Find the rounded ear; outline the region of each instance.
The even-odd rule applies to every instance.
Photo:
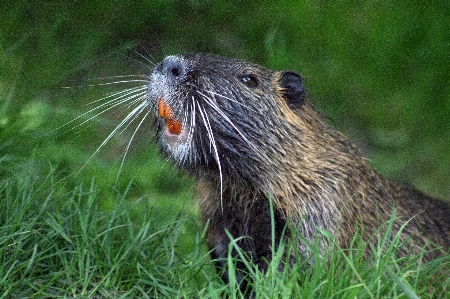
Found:
[[[280,89],[283,97],[286,101],[287,105],[292,109],[297,109],[301,107],[304,101],[305,97],[304,88],[302,84],[302,76],[292,71],[282,71],[279,81],[278,79]]]

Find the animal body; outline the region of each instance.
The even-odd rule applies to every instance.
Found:
[[[195,177],[197,182],[196,192],[203,221],[209,223],[206,237],[213,257],[219,260],[227,256],[230,239],[226,230],[235,238],[246,236],[237,243],[263,271],[271,257],[270,243],[272,245],[270,198],[273,202],[275,225],[275,243],[283,237],[289,238],[289,234],[282,235],[283,229],[288,222],[308,240],[318,242],[322,251],[331,247],[329,239],[320,237],[319,229],[329,231],[344,248],[349,246],[358,226],[363,227],[366,241],[382,223],[389,221],[395,206],[397,218],[393,230],[397,230],[409,219],[401,238],[408,245],[401,248],[399,254],[425,247],[430,242],[442,249],[424,257],[428,260],[448,250],[450,245],[450,208],[448,204],[386,179],[369,166],[359,149],[342,134],[329,125],[322,115],[317,112],[305,95],[301,75],[291,71],[273,71],[252,63],[203,53],[167,56],[151,73],[147,87],[147,102],[157,120],[157,138],[163,153],[173,163]],[[295,240],[298,250],[307,254],[307,246],[300,240]]]

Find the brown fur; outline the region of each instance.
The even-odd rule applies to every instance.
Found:
[[[209,221],[207,240],[215,258],[226,257],[229,241],[225,229],[235,238],[247,236],[238,243],[263,270],[266,266],[265,260],[270,260],[271,228],[269,204],[269,197],[273,200],[276,224],[276,243],[281,238],[283,228],[289,219],[306,239],[312,241],[320,235],[317,228],[324,229],[335,235],[341,246],[348,247],[357,227],[362,225],[366,242],[380,225],[388,221],[395,207],[398,218],[393,226],[396,232],[406,221],[411,220],[402,233],[402,240],[417,250],[431,242],[440,247],[442,251],[434,251],[437,255],[450,249],[450,208],[448,204],[386,179],[373,170],[362,156],[361,151],[344,136],[329,125],[304,96],[300,75],[290,72],[275,72],[251,63],[207,54],[184,54],[166,58],[153,72],[149,86],[149,98],[154,102],[161,98],[165,99],[182,123],[184,130],[194,129],[189,138],[170,142],[164,134],[166,123],[161,117],[158,121],[158,137],[163,152],[172,162],[185,169],[197,178],[197,195],[202,216],[205,222]],[[328,238],[319,238],[321,249],[326,251],[330,246]],[[296,240],[299,250],[307,255],[307,247],[300,240]],[[404,246],[399,254],[403,254],[411,248]],[[436,256],[431,254],[424,258],[428,260]]]

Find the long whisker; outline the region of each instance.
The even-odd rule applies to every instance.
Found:
[[[146,98],[146,96],[144,92],[141,96],[138,96],[133,100],[127,104],[125,108],[128,109],[132,109],[136,104],[137,103],[142,103],[138,105],[140,106],[144,104],[143,108],[147,108],[148,107],[147,103],[144,102]],[[132,121],[128,123],[119,134],[119,135],[123,133],[129,126],[132,122]],[[140,114],[142,112],[138,112],[136,116]]]
[[[130,56],[125,55],[121,53],[117,53],[117,54],[133,61],[139,65],[141,65],[145,67],[146,69],[150,69],[151,70],[155,65],[156,67],[156,63],[146,56],[142,54],[134,49],[128,46],[126,47],[130,50],[131,50],[140,57],[142,58],[150,64],[151,65],[148,65],[141,61]],[[149,56],[150,57],[154,60],[155,60],[151,54],[146,51]],[[145,50],[145,47],[141,47],[144,48]]]
[[[140,90],[136,90],[136,91],[125,94],[115,98],[114,99],[103,104],[83,114],[82,116],[86,115],[86,114],[101,108],[106,108],[91,117],[85,120],[79,124],[65,131],[67,132],[74,130],[79,127],[80,127],[96,118],[101,115],[116,108],[121,106],[121,108],[129,109],[137,103],[141,101],[145,96],[145,91]],[[78,117],[72,121],[74,121],[80,117]]]
[[[262,155],[262,153],[254,144],[250,142],[240,130],[226,114],[207,96],[201,93],[198,93],[202,95],[206,103],[216,111],[219,115],[223,117],[223,119],[229,123],[243,139],[246,143],[258,153]]]
[[[131,88],[119,91],[108,95],[98,100],[87,103],[86,106],[98,103],[110,98],[114,98],[112,100],[104,103],[105,104],[121,99],[126,96],[131,94],[136,93],[147,90],[147,85],[142,85],[140,86]],[[100,106],[95,107],[99,109]],[[86,112],[89,113],[90,111]]]
[[[140,86],[138,87],[128,89],[112,94],[90,103],[90,104],[94,104],[103,101],[107,99],[112,98],[112,99],[85,112],[68,122],[49,132],[42,135],[45,136],[68,126],[78,120],[98,110],[104,109],[80,123],[64,131],[64,133],[74,130],[87,123],[91,121],[97,117],[109,111],[114,108],[137,98],[142,97],[146,90],[147,86]]]
[[[60,88],[67,89],[68,89],[76,87],[81,87],[79,88],[86,87],[91,87],[104,86],[120,84],[136,82],[144,83],[148,83],[148,79],[141,79],[137,80],[122,80],[110,82],[100,83],[90,84],[86,84],[74,86],[64,86]]]
[[[192,141],[193,126],[192,122],[188,124],[189,106],[188,108],[189,102],[187,100],[182,102],[186,102],[186,107],[182,110],[184,111],[182,120],[181,121],[182,126],[182,130],[186,130],[186,128],[189,128],[189,131],[187,133],[187,138],[185,144],[182,148],[182,150],[180,154],[180,165],[186,163],[187,159],[191,162],[192,149],[191,151],[189,147],[194,145],[190,142]]]
[[[197,101],[197,105],[205,126],[206,127],[210,142],[210,151],[211,149],[211,145],[214,152],[214,154],[216,161],[218,165],[219,174],[220,182],[220,187],[221,205],[222,213],[223,211],[223,181],[222,168],[219,155],[217,146],[208,116],[204,108],[203,109]]]
[[[147,48],[140,43],[138,43],[141,48],[145,51],[145,55],[143,54],[142,54],[136,50],[132,49],[131,50],[137,54],[142,58],[153,66],[156,66],[156,60],[152,54],[147,49]]]
[[[132,143],[133,140],[136,134],[145,120],[149,114],[147,113],[146,113],[135,129],[125,149],[116,179],[116,185],[117,183],[119,178],[128,152]],[[143,110],[147,108],[147,106],[144,101],[138,106],[140,109],[134,113],[134,118],[129,122],[125,128],[120,134],[141,114]]]
[[[231,102],[233,102],[253,112],[257,113],[259,112],[242,103],[236,100],[226,96],[220,94],[213,91],[207,90],[205,91],[213,95],[227,100]]]
[[[117,134],[117,133],[124,125],[128,123],[130,119],[136,119],[132,117],[134,117],[140,113],[141,110],[148,106],[146,102],[143,102],[140,104],[131,111],[107,137],[94,152],[90,157],[84,164],[77,173],[79,173],[93,158],[107,143],[113,136]]]
[[[130,78],[141,78],[145,80],[148,80],[148,75],[138,74],[128,74],[124,75],[106,76],[105,77],[89,78],[85,80],[88,81],[100,81],[113,79]],[[127,82],[129,81],[124,81]]]
[[[188,140],[192,145],[193,147],[192,141],[196,123],[195,118],[196,120],[195,97],[193,96],[190,98],[192,99],[191,106],[192,107],[190,115],[191,115],[191,120],[189,125]],[[190,151],[190,155],[189,158],[191,163],[195,163],[196,155],[192,152],[194,151]]]

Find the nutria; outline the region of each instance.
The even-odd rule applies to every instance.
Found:
[[[426,261],[446,251],[450,248],[450,205],[410,188],[390,181],[373,170],[363,157],[361,151],[342,134],[329,125],[323,116],[315,110],[305,94],[301,75],[291,71],[273,71],[252,63],[203,53],[169,56],[153,69],[148,85],[148,103],[157,119],[157,137],[162,151],[169,160],[196,178],[197,184],[196,192],[203,221],[209,223],[206,236],[213,258],[217,259],[220,267],[220,258],[226,257],[230,240],[227,231],[235,238],[247,236],[239,241],[240,247],[249,254],[257,265],[264,270],[271,257],[271,217],[269,199],[273,200],[276,243],[284,236],[283,229],[288,222],[310,241],[317,237],[322,251],[332,246],[328,238],[320,238],[319,228],[332,233],[343,248],[348,247],[358,227],[363,227],[366,242],[380,225],[389,220],[395,207],[398,218],[393,225],[396,231],[409,220],[401,237],[408,245],[401,248],[399,254],[426,247],[429,241],[441,249],[424,257]],[[307,254],[307,246],[300,240],[296,240],[298,250]]]

